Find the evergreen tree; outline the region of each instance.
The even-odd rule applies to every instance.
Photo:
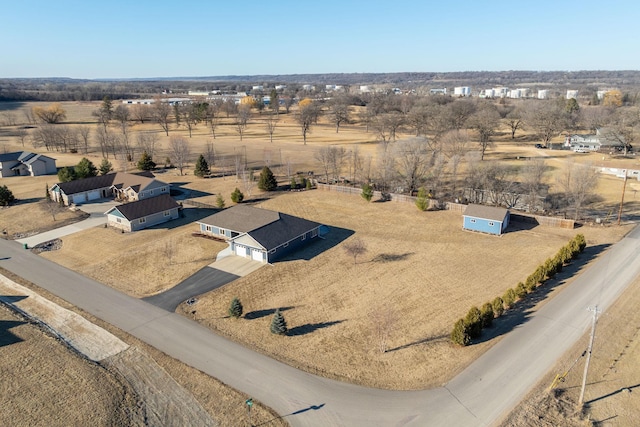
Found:
[[[208,164],[206,160],[202,154],[201,153],[196,162],[196,163],[194,171],[194,175],[199,177],[203,177],[210,174],[210,169]]]
[[[466,323],[463,319],[459,319],[455,324],[450,336],[452,342],[461,346],[466,346],[471,343],[471,338],[469,334],[469,329]]]
[[[236,187],[234,191],[231,194],[231,200],[235,203],[241,203],[244,199],[244,194]]]
[[[8,206],[13,203],[16,199],[13,194],[8,188],[6,185],[2,185],[1,187],[0,185],[0,205],[3,206]]]
[[[274,175],[269,167],[265,166],[261,171],[258,182],[258,189],[265,191],[274,191],[277,187],[278,183]]]
[[[297,189],[297,182],[295,178],[296,177],[291,177],[290,185],[290,189],[292,190]]]
[[[93,163],[88,159],[83,157],[81,160],[74,168],[76,179],[81,179],[86,178],[93,177],[97,176],[97,169]]]
[[[361,196],[367,201],[370,202],[373,197],[374,192],[373,187],[369,184],[367,183],[363,185],[362,190]]]
[[[223,209],[225,206],[225,201],[222,195],[223,194],[218,194],[216,198],[216,207],[220,209]]]
[[[494,314],[493,307],[491,303],[487,302],[482,307],[481,312],[482,328],[486,328],[491,326],[494,318]]]
[[[71,167],[62,167],[58,172],[58,178],[60,182],[68,182],[72,181],[76,179],[75,169]]]
[[[239,299],[236,296],[231,302],[230,306],[228,310],[228,314],[232,317],[236,318],[236,319],[242,316],[243,312],[243,307]]]
[[[308,190],[312,189],[312,184],[311,179],[307,179],[306,182],[306,189]]]
[[[424,187],[420,187],[418,191],[417,198],[415,202],[415,203],[417,207],[420,211],[426,211],[429,205],[429,203],[426,189]]]
[[[112,164],[105,158],[103,158],[101,163],[98,169],[100,173],[100,175],[105,175],[113,170]]]
[[[492,301],[492,306],[494,313],[496,317],[501,317],[504,312],[504,303],[501,297],[497,297]]]
[[[51,196],[50,191],[47,183],[45,188],[46,192],[46,201],[49,202],[51,201]]]
[[[287,332],[287,325],[283,315],[278,308],[275,313],[270,326],[270,331],[275,334],[281,335],[285,335]]]
[[[145,150],[142,155],[137,164],[137,168],[140,170],[148,171],[154,169],[156,166],[151,157]]]
[[[464,320],[468,328],[468,333],[471,338],[476,338],[481,335],[482,325],[482,317],[481,312],[478,308],[474,306],[469,311],[466,316]]]
[[[513,288],[509,288],[505,293],[502,298],[505,308],[511,308],[515,303],[516,297],[517,297],[516,293]]]

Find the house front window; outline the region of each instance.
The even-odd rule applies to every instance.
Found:
[[[170,216],[170,211],[165,211],[164,214],[165,218],[166,217]]]
[[[470,219],[471,224],[472,223],[476,223],[476,219]]]
[[[146,218],[140,218],[139,221],[140,225],[141,224],[146,222]]]
[[[493,225],[494,227],[494,222],[489,222],[488,225],[492,227]]]

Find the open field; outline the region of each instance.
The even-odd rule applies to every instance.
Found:
[[[447,211],[420,212],[408,203],[366,203],[361,197],[317,191],[284,194],[261,203],[262,207],[308,218],[329,225],[332,229],[326,240],[314,244],[300,254],[257,271],[201,298],[196,305],[198,320],[209,327],[277,358],[308,370],[371,386],[401,389],[417,389],[443,384],[496,341],[487,340],[464,349],[453,347],[447,339],[453,323],[473,305],[482,305],[522,280],[578,232],[549,228],[515,229],[500,238],[461,231],[461,216]],[[628,228],[583,227],[580,231],[586,235],[589,245],[603,248],[617,240]],[[355,265],[339,243],[353,234],[365,242],[369,250]],[[270,314],[277,308],[281,308],[290,328],[290,337],[279,337],[269,333]],[[381,354],[372,313],[383,314],[388,311],[388,352]],[[238,321],[226,317],[226,311],[233,296],[241,299],[245,310],[245,318]]]
[[[136,395],[128,384],[105,368],[87,360],[70,350],[62,343],[0,305],[0,374],[3,379],[0,386],[0,425],[59,426],[79,425],[108,426],[121,425],[144,426],[144,417],[137,407]]]
[[[47,425],[58,426],[79,425],[140,426],[149,424],[145,418],[144,410],[158,412],[162,418],[169,408],[157,406],[168,398],[175,398],[178,394],[171,392],[163,393],[151,388],[152,399],[141,403],[127,382],[122,380],[120,376],[111,373],[111,369],[120,371],[124,368],[128,375],[133,372],[136,377],[130,380],[145,388],[151,385],[141,384],[145,379],[139,375],[150,368],[146,359],[151,358],[166,373],[191,394],[220,426],[238,425],[239,420],[245,420],[247,415],[245,401],[249,396],[235,390],[209,376],[165,355],[149,345],[69,304],[63,300],[1,268],[0,273],[23,286],[30,288],[49,300],[80,315],[131,345],[131,349],[115,357],[104,360],[104,366],[89,362],[40,330],[20,320],[4,308],[0,306],[0,320],[15,319],[0,331],[0,352],[8,352],[1,358],[0,371],[9,378],[20,378],[19,381],[4,382],[0,400],[7,399],[7,404],[3,401],[4,414],[0,414],[0,421],[6,415],[12,416],[2,425]],[[252,410],[252,420],[257,425],[283,427],[289,424],[256,401]],[[179,406],[189,402],[171,401],[172,425],[183,425]],[[156,387],[164,382],[170,386],[172,382],[154,375],[151,387]],[[26,327],[38,333],[31,337],[23,333]],[[52,378],[59,378],[63,371],[65,381],[53,381]],[[130,366],[137,361],[143,360],[144,366]],[[183,408],[185,414],[190,414],[190,408]],[[15,377],[10,373],[18,367]],[[77,394],[80,387],[84,393]],[[13,402],[20,397],[21,402]],[[58,346],[52,349],[52,343]]]
[[[600,426],[632,427],[640,424],[640,373],[637,366],[640,355],[640,311],[636,310],[640,303],[640,277],[621,296],[617,302],[605,313],[601,315],[598,321],[585,394],[586,410],[584,415],[575,408],[579,398],[584,369],[585,357],[579,357],[588,348],[589,332],[584,336],[556,365],[541,381],[537,387],[525,398],[523,402],[503,423],[503,427],[521,427],[534,425],[547,426],[583,426],[589,421],[589,425]],[[565,381],[560,383],[555,394],[548,391],[556,374],[561,374],[568,371]]]

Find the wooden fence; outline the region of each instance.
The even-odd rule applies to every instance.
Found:
[[[529,215],[521,213],[515,213],[511,211],[511,221],[533,223],[545,226],[558,228],[573,229],[575,225],[574,220],[560,218],[535,215]],[[348,194],[360,195],[362,192],[362,188],[333,185],[318,183],[317,188],[324,191],[330,191]],[[443,208],[450,211],[462,214],[468,205],[458,203],[446,202],[442,207],[438,200],[429,199],[429,209],[434,209]],[[415,204],[416,197],[392,193],[389,193],[390,199],[392,201],[403,203],[411,203]],[[382,193],[378,191],[374,191],[374,198],[382,199]]]

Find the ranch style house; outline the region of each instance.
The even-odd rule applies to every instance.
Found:
[[[280,257],[292,252],[328,232],[328,227],[312,221],[278,212],[245,205],[236,205],[198,221],[199,230],[203,234],[216,237],[227,241],[229,245],[228,250],[233,254],[264,263],[269,263]]]
[[[168,194],[163,194],[155,197],[147,198],[113,207],[106,212],[108,225],[129,232],[139,230],[175,219],[179,218],[179,204]]]

